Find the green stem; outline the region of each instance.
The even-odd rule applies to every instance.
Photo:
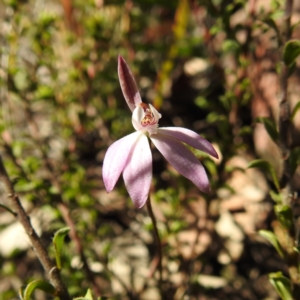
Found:
[[[159,277],[159,281],[161,287],[162,279],[162,246],[158,230],[157,225],[156,219],[152,209],[151,201],[149,196],[146,204],[149,215],[152,221],[154,233],[154,237],[157,247],[158,263]]]

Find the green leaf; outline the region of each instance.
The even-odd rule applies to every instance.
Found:
[[[300,248],[296,246],[294,248],[293,246],[293,250],[297,253],[300,254]]]
[[[240,49],[240,45],[237,41],[228,39],[224,41],[222,45],[222,50],[226,53],[237,53]]]
[[[15,185],[16,192],[29,192],[35,190],[43,184],[42,180],[38,179],[34,181],[28,181],[28,180],[24,178],[19,178]]]
[[[270,282],[273,286],[280,297],[284,300],[293,300],[291,287],[291,283],[289,279],[287,277],[283,276],[281,272],[276,272],[278,273],[270,273],[269,276],[269,280]]]
[[[277,130],[275,122],[269,118],[263,117],[258,117],[257,119],[256,117],[256,122],[261,123],[263,124],[269,135],[275,143],[277,142],[279,134]]]
[[[54,245],[56,262],[58,269],[61,269],[61,255],[62,249],[64,242],[65,237],[68,233],[70,230],[69,226],[64,228],[62,228],[56,232],[53,239],[53,243]]]
[[[210,158],[206,159],[205,158],[204,164],[205,166],[208,170],[211,175],[215,175],[217,174],[217,170],[216,165]]]
[[[276,191],[271,190],[269,194],[270,194],[270,196],[274,202],[276,202],[278,204],[282,204],[283,200],[282,198],[282,194],[280,193],[274,192]]]
[[[21,286],[19,289],[19,296],[21,300],[24,300],[23,296],[24,294],[25,288],[27,287]]]
[[[54,92],[52,88],[48,86],[44,85],[40,85],[39,87],[38,85],[38,88],[36,92],[36,97],[39,99],[52,99],[54,96]]]
[[[181,1],[179,1],[178,8],[177,6],[175,17],[175,21],[173,29],[173,33],[176,39],[178,40],[183,38],[187,35],[185,35],[187,28],[188,23],[190,18],[190,14],[189,1],[185,0]]]
[[[298,101],[294,108],[293,109],[293,110],[290,117],[290,121],[293,121],[296,114],[300,107],[300,101]]]
[[[11,144],[12,148],[12,149],[14,156],[18,158],[22,156],[23,150],[24,149],[26,145],[24,141],[16,140],[17,141],[13,141],[12,146]]]
[[[30,300],[30,298],[33,292],[37,289],[39,289],[53,296],[55,296],[56,291],[54,287],[49,283],[45,281],[41,280],[37,280],[30,282],[25,288],[23,287],[20,289],[19,294],[21,299],[24,300]]]
[[[296,58],[299,56],[300,52],[300,41],[295,39],[293,40],[291,40],[286,43],[283,50],[283,58],[284,62],[287,66],[291,66],[294,62],[295,63]]]
[[[258,160],[252,160],[254,161],[250,162],[247,168],[259,168],[263,170],[268,172],[272,178],[274,184],[277,190],[279,191],[280,189],[279,181],[274,168],[270,163],[266,161],[261,159],[256,159]]]
[[[276,205],[274,208],[277,218],[281,224],[285,229],[291,229],[293,226],[293,213],[290,206],[286,205]]]
[[[195,104],[199,107],[203,109],[205,109],[209,108],[209,102],[206,98],[202,96],[198,96],[195,101]]]
[[[74,298],[74,300],[93,300],[93,297],[90,289],[89,288],[85,296],[83,297]],[[108,297],[102,296],[103,297],[98,297],[97,300],[104,300],[108,299]]]
[[[90,300],[93,300],[92,294],[90,289],[88,289],[86,294],[85,297],[86,298]]]
[[[297,168],[300,163],[300,149],[298,146],[297,148],[293,148],[290,153],[289,160],[289,164],[291,175],[292,173],[293,175]]]
[[[279,255],[283,258],[285,257],[284,252],[276,236],[273,232],[266,230],[259,230],[258,234],[268,240],[274,247],[277,251]]]
[[[262,21],[266,24],[270,26],[270,27],[274,29],[278,37],[279,31],[275,21],[272,19],[274,18],[272,18],[268,16],[269,17],[264,18]]]
[[[83,297],[74,298],[74,300],[93,300],[93,297],[90,289],[88,289],[86,295]]]

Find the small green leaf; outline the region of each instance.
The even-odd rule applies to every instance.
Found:
[[[277,218],[281,224],[285,229],[291,229],[293,226],[293,213],[290,206],[286,205],[276,205],[274,208]]]
[[[280,189],[279,181],[274,168],[270,163],[266,161],[261,159],[256,159],[258,160],[252,160],[254,161],[250,162],[247,168],[259,168],[263,170],[268,172],[272,178],[274,184],[277,190],[279,191]]]
[[[86,298],[90,300],[93,300],[93,297],[90,289],[88,289],[86,294],[85,297]]]
[[[300,163],[300,148],[298,147],[296,147],[291,150],[289,158],[289,164],[291,175],[292,173],[293,175],[297,168]]]
[[[199,107],[203,109],[205,109],[209,108],[209,102],[206,98],[202,96],[198,96],[195,101],[195,104]]]
[[[24,293],[26,287],[25,286],[21,286],[19,289],[19,296],[21,300],[25,300],[24,299],[23,297]]]
[[[293,246],[293,250],[297,253],[300,254],[300,250],[299,247],[295,246],[294,248]]]
[[[267,24],[268,25],[276,31],[277,35],[279,34],[279,31],[275,21],[274,22],[273,18],[269,17],[267,17],[262,20],[265,24]]]
[[[276,272],[278,273],[270,273],[269,276],[269,280],[270,282],[273,286],[280,297],[284,300],[293,300],[291,287],[291,283],[289,279],[287,277],[283,276],[281,272]]]
[[[213,176],[217,174],[217,170],[216,165],[210,158],[206,159],[205,159],[203,164],[204,164],[207,169],[212,176]]]
[[[83,297],[74,298],[74,300],[93,300],[93,298],[92,293],[90,289],[89,288],[85,296]],[[98,297],[97,300],[104,300],[108,299],[107,297],[103,296],[102,297]]]
[[[300,52],[300,41],[295,39],[293,40],[291,40],[286,43],[283,50],[283,59],[285,63],[287,66],[291,66],[294,62],[295,63],[296,58],[299,56]]]
[[[52,99],[54,96],[54,92],[52,88],[48,86],[44,85],[40,85],[39,87],[38,85],[38,88],[36,92],[36,97],[39,99]]]
[[[259,230],[259,235],[263,237],[269,241],[274,247],[277,251],[279,255],[283,258],[285,257],[284,252],[276,236],[273,232],[266,230]]]
[[[240,45],[237,41],[228,39],[224,41],[222,45],[222,50],[226,53],[236,53],[240,50],[241,46]]]
[[[64,228],[62,228],[56,232],[53,239],[53,243],[54,245],[56,262],[58,269],[61,269],[61,255],[62,249],[64,242],[65,237],[68,233],[70,230],[69,226]]]
[[[22,287],[19,291],[19,295],[21,299],[22,300],[30,300],[30,298],[33,292],[37,289],[39,289],[53,296],[55,296],[55,292],[56,292],[55,288],[49,283],[45,281],[41,280],[37,280],[30,282],[26,287]]]
[[[300,107],[300,102],[299,100],[293,109],[290,117],[290,121],[293,121],[296,114]]]
[[[17,141],[13,141],[12,146],[11,144],[12,148],[12,149],[14,156],[18,158],[22,156],[23,150],[25,147],[25,143],[24,141],[16,140]]]
[[[275,122],[269,118],[263,117],[258,117],[257,119],[256,117],[256,122],[261,123],[263,124],[269,135],[275,143],[276,142],[277,142],[279,134],[278,133]]]
[[[42,185],[42,180],[38,179],[33,181],[28,181],[28,180],[24,178],[19,178],[15,185],[15,187],[16,191],[20,193],[21,192],[28,192],[38,189],[36,188]]]
[[[282,204],[283,200],[282,198],[282,194],[280,193],[274,192],[276,191],[271,190],[269,194],[270,194],[270,196],[274,202],[276,202],[278,204]]]

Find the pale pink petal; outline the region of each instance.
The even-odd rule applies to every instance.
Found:
[[[130,196],[134,204],[138,208],[140,208],[146,203],[148,196],[152,178],[152,157],[150,148],[148,140],[146,135],[141,135],[137,141],[135,145],[128,158],[128,162],[125,167],[123,173],[124,182]]]
[[[159,119],[163,116],[150,104],[148,104],[151,111],[157,123],[158,123]]]
[[[104,182],[107,192],[110,192],[114,187],[116,183],[126,164],[129,155],[134,145],[138,138],[141,133],[139,132],[135,132],[130,134],[115,142],[109,147],[105,155],[103,163],[103,168],[102,173]]]
[[[118,74],[119,80],[123,94],[128,105],[131,111],[142,102],[141,98],[136,82],[132,73],[129,67],[126,62],[122,56],[118,56]]]
[[[203,192],[209,192],[210,186],[208,178],[204,168],[199,161],[190,150],[185,147],[182,143],[175,139],[170,136],[159,133],[158,134],[151,136],[151,140],[157,148],[167,160],[177,171],[190,180]]]
[[[218,158],[218,154],[210,143],[195,132],[191,130],[185,128],[179,127],[162,127],[158,128],[158,133],[161,133],[170,136],[183,142],[189,145],[210,155],[216,158]]]
[[[132,124],[135,130],[138,131],[142,131],[146,132],[147,131],[141,124],[141,120],[144,118],[145,114],[145,113],[142,107],[141,106],[137,106],[134,110],[132,114]]]

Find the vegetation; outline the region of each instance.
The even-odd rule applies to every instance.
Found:
[[[0,300],[21,299],[144,299],[296,299],[300,292],[299,259],[300,245],[300,201],[297,194],[300,187],[299,63],[298,57],[300,53],[299,4],[292,0],[180,0],[174,1],[134,0],[63,0],[59,1],[5,0],[0,3],[0,101],[0,154],[0,296]],[[211,184],[210,194],[203,193],[165,161],[161,154],[153,147],[153,176],[150,193],[154,218],[145,207],[137,210],[129,197],[122,178],[112,192],[106,193],[102,177],[103,160],[108,147],[115,141],[134,131],[129,110],[119,84],[117,69],[119,55],[125,58],[135,77],[144,102],[152,104],[162,115],[158,125],[183,127],[193,130],[213,144],[219,155],[218,161],[198,150],[191,149],[205,167]],[[157,227],[160,239],[154,234]]]

